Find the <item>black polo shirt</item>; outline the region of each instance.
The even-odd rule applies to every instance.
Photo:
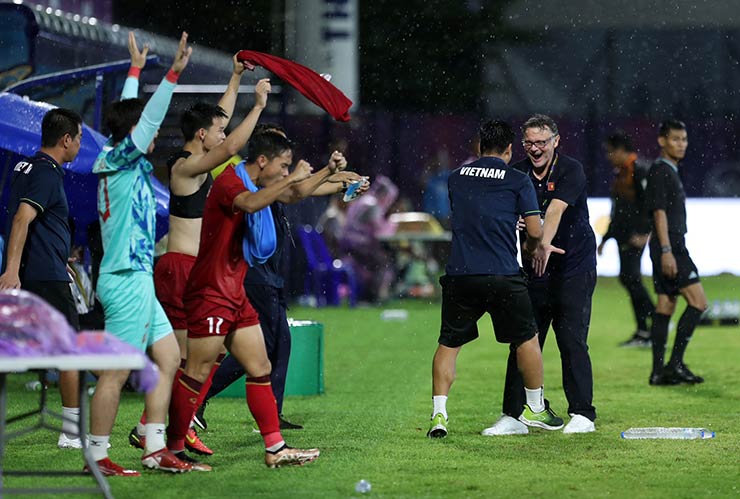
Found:
[[[19,276],[21,281],[70,281],[66,268],[70,251],[71,235],[69,224],[69,208],[63,184],[64,172],[60,165],[51,157],[38,151],[35,155],[20,162],[16,165],[12,174],[8,210],[9,219],[7,240],[12,229],[12,220],[23,201],[37,210],[37,217],[31,222],[23,251]]]
[[[276,249],[274,253],[265,263],[255,265],[249,268],[244,281],[244,285],[268,285],[277,288],[283,288],[284,284],[284,279],[282,275],[281,269],[286,239],[289,232],[289,223],[286,216],[284,206],[278,202],[274,202],[270,207],[274,220],[276,231]]]
[[[565,278],[595,269],[596,265],[596,246],[594,234],[589,221],[589,213],[587,203],[587,182],[583,167],[579,161],[557,152],[548,174],[541,180],[535,177],[529,157],[511,166],[527,174],[536,191],[539,207],[544,217],[551,200],[558,199],[569,205],[563,214],[556,234],[551,244],[564,250],[565,254],[551,254],[544,277],[554,277]],[[525,272],[532,273],[531,261],[523,260]]]
[[[672,240],[676,238],[682,239],[687,231],[686,223],[685,192],[679,175],[677,166],[663,158],[658,158],[652,165],[649,172],[646,193],[647,203],[652,229],[655,230],[655,224],[653,214],[655,210],[664,210],[666,214],[669,234]],[[657,241],[658,237],[652,238]]]
[[[448,181],[448,186],[451,208],[452,248],[446,268],[447,275],[518,275],[520,271],[516,256],[516,226],[519,216],[540,215],[534,190],[526,175],[510,167],[501,159],[490,157],[483,157],[451,172]]]

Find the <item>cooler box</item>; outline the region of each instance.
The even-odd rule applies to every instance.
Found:
[[[285,393],[286,396],[297,395],[316,395],[324,393],[323,346],[323,325],[317,322],[309,321],[297,321],[289,319],[289,323],[292,337],[291,354],[288,369]],[[244,376],[222,392],[218,396],[240,398],[245,397]]]

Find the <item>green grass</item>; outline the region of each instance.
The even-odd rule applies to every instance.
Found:
[[[392,304],[410,311],[406,322],[381,322],[379,309],[290,309],[293,318],[317,320],[325,324],[325,395],[314,397],[288,397],[284,410],[290,419],[306,424],[306,430],[284,433],[291,446],[320,446],[320,460],[302,468],[270,470],[263,465],[260,435],[253,434],[244,399],[216,399],[207,410],[209,430],[201,436],[218,453],[209,460],[215,472],[173,476],[149,473],[138,479],[111,478],[112,493],[121,498],[252,497],[358,497],[353,485],[363,477],[372,483],[372,497],[606,497],[653,498],[740,497],[740,327],[699,328],[688,350],[687,363],[707,380],[699,386],[651,387],[647,384],[651,361],[649,351],[616,347],[634,328],[625,293],[615,279],[600,279],[594,301],[590,339],[595,381],[596,433],[576,436],[536,429],[526,436],[492,438],[478,435],[499,416],[507,347],[494,341],[488,320],[481,320],[481,338],[462,349],[458,364],[458,377],[450,395],[450,437],[437,442],[425,438],[431,407],[431,363],[439,327],[439,305],[416,302]],[[6,452],[6,468],[43,468],[50,465],[79,470],[81,459],[74,451],[56,451],[54,433],[37,433],[9,443]],[[634,426],[701,426],[716,431],[716,439],[701,441],[624,441],[619,432]],[[111,456],[123,465],[138,466],[139,452],[127,446],[126,436],[141,411],[141,397],[125,395],[112,438]],[[555,410],[563,417],[567,406],[562,390],[558,351],[551,332],[545,351],[545,392]],[[9,378],[9,410],[12,415],[32,407],[34,394],[22,388],[29,374]],[[710,298],[736,298],[740,293],[740,278],[725,276],[703,280]],[[65,478],[43,483],[85,485],[89,478]],[[5,486],[28,486],[32,480],[10,476]],[[58,393],[51,391],[52,407],[58,406]]]

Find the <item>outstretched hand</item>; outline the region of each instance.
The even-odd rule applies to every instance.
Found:
[[[131,66],[135,67],[140,69],[144,67],[146,63],[146,59],[149,49],[149,45],[144,43],[143,50],[139,51],[134,32],[130,31],[128,35],[128,48],[130,56],[131,62]]]
[[[189,63],[190,56],[192,55],[192,47],[187,46],[188,32],[183,32],[180,39],[175,57],[171,67],[171,70],[176,73],[181,73]]]
[[[551,254],[553,253],[558,254],[564,254],[565,251],[550,244],[545,245],[539,245],[533,254],[532,265],[536,276],[542,276],[544,273]]]

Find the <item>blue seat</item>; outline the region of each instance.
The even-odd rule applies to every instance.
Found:
[[[340,304],[340,295],[339,288],[343,284],[349,288],[349,306],[355,306],[358,294],[358,282],[353,268],[339,259],[333,258],[322,235],[309,225],[305,225],[298,230],[298,235],[304,250],[307,264],[304,284],[305,294],[316,297],[317,306],[336,306]]]

